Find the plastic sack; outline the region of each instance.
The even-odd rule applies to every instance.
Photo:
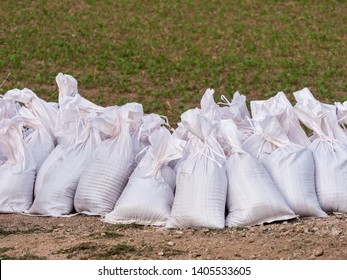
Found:
[[[230,147],[231,151],[231,155],[226,164],[226,169],[228,181],[227,206],[228,214],[226,218],[226,226],[249,226],[258,225],[275,221],[291,219],[297,217],[292,210],[291,210],[278,190],[275,184],[262,164],[254,157],[244,151],[241,145],[240,134],[235,125],[231,120],[223,120],[221,123],[221,131],[223,136]]]
[[[77,125],[75,139],[72,144],[68,146],[61,144],[56,147],[44,162],[38,173],[35,185],[35,198],[32,207],[27,211],[31,214],[36,214],[52,216],[60,216],[69,214],[74,211],[74,199],[75,193],[80,176],[91,156],[94,149],[100,142],[100,135],[98,129],[93,126],[93,120],[95,116],[91,115],[90,117],[82,119],[76,118]]]
[[[23,212],[29,209],[33,201],[33,192],[35,176],[35,164],[30,152],[24,144],[22,132],[22,123],[20,118],[15,118],[11,119],[5,119],[0,121],[0,153],[2,158],[0,162],[0,213],[8,213]]]
[[[258,119],[254,120],[255,134],[244,143],[243,148],[254,156],[259,158],[269,173],[275,184],[285,199],[289,207],[293,210],[295,214],[301,217],[323,217],[327,216],[320,207],[315,189],[315,167],[312,153],[309,149],[293,143],[289,140],[284,130],[275,116],[270,115],[266,116],[258,115]]]
[[[211,122],[200,113],[198,109],[185,111],[181,116],[182,123],[190,133],[190,139],[187,148],[190,152],[185,159],[178,165],[176,181],[176,192],[171,214],[167,223],[166,227],[171,228],[202,227],[223,228],[225,223],[225,209],[227,185],[227,180],[224,167],[225,157],[222,148],[216,140]]]
[[[313,130],[315,137],[309,148],[313,152],[315,165],[316,190],[319,202],[323,210],[328,213],[337,212],[347,213],[347,156],[346,135],[342,129],[338,124],[335,106],[331,106],[318,102],[307,88],[294,93],[294,95],[298,103],[295,106],[295,110],[301,121],[308,127]]]
[[[135,168],[135,158],[133,138],[130,126],[131,124],[135,130],[140,127],[140,123],[134,124],[138,118],[132,121],[132,116],[143,112],[140,104],[125,104],[120,108],[106,108],[105,113],[104,126],[100,130],[107,134],[107,130],[112,130],[112,137],[101,142],[95,150],[91,158],[84,169],[77,187],[74,203],[76,211],[95,215],[104,214],[111,212],[128,181],[129,177]]]
[[[105,222],[112,223],[118,223],[127,224],[134,223],[144,225],[149,225],[164,226],[170,214],[172,205],[174,199],[175,179],[175,173],[168,165],[169,162],[182,156],[182,147],[172,137],[169,131],[165,127],[152,133],[149,140],[151,144],[146,154],[132,174],[127,185],[117,202],[113,211],[105,216]]]

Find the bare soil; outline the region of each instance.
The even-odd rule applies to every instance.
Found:
[[[314,218],[284,222],[246,228],[227,228],[222,230],[208,229],[190,229],[168,230],[156,227],[132,225],[113,225],[104,223],[99,217],[95,217],[80,215],[67,218],[37,217],[14,214],[0,214],[0,259],[148,259],[271,259],[347,259],[347,214],[332,215],[327,218]]]

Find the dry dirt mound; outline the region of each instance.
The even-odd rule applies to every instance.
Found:
[[[327,218],[300,220],[247,228],[230,228],[222,230],[204,229],[166,230],[162,228],[132,225],[112,225],[103,223],[100,218],[80,215],[68,218],[35,217],[12,214],[0,214],[0,259],[347,259],[347,215],[334,215]]]

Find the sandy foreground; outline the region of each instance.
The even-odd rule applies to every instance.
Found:
[[[80,215],[68,218],[36,217],[14,214],[0,214],[0,259],[148,259],[271,259],[334,259],[338,260],[347,259],[347,214],[332,215],[327,218],[314,218],[284,222],[246,228],[227,228],[222,230],[208,229],[188,229],[168,230],[156,227],[132,225],[113,225],[104,223],[99,217],[95,217]]]

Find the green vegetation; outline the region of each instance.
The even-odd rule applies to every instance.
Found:
[[[120,256],[124,257],[127,253],[132,253],[137,251],[135,247],[130,245],[122,244],[110,245],[100,244],[89,242],[84,242],[77,245],[67,248],[58,250],[56,254],[67,254],[67,258],[70,259],[74,257],[78,256],[79,259],[112,259],[117,258]]]
[[[29,229],[19,230],[11,230],[5,229],[0,227],[0,237],[4,237],[13,234],[28,234],[45,233],[49,233],[53,231],[54,229],[55,228],[48,229],[36,226],[34,227]]]
[[[216,89],[216,99],[222,94],[230,97],[237,89],[251,99],[268,98],[280,91],[289,94],[306,86],[322,101],[346,100],[347,49],[346,42],[347,18],[347,6],[345,1],[205,1],[201,0],[191,1],[109,1],[80,0],[72,1],[22,0],[18,1],[2,0],[0,4],[0,84],[10,72],[9,80],[0,89],[0,95],[14,87],[28,87],[47,100],[56,101],[57,93],[54,78],[58,72],[71,74],[79,81],[80,93],[100,105],[121,104],[132,101],[143,103],[146,112],[155,112],[167,115],[172,123],[177,122],[181,113],[188,108],[198,106],[202,94],[208,86]]]
[[[3,247],[1,248],[0,249],[0,260],[42,260],[46,259],[46,258],[35,255],[29,252],[28,251],[21,255],[15,256],[11,256],[3,253],[16,249],[13,247]]]

